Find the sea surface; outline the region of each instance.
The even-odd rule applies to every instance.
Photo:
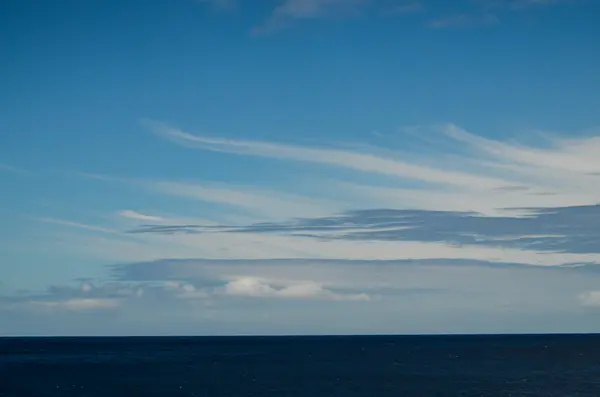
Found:
[[[0,396],[30,397],[65,396],[110,397],[156,396],[241,397],[251,396],[302,397],[372,397],[483,396],[600,397],[600,335],[522,335],[518,336],[363,336],[321,337],[167,337],[103,338],[0,338]]]

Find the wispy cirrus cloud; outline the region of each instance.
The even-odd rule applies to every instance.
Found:
[[[438,13],[439,4],[422,0],[282,0],[272,10],[264,22],[254,27],[251,32],[255,34],[262,34],[274,32],[290,26],[297,21],[334,19],[362,16],[375,9],[377,14],[392,15],[404,15],[427,11],[426,25],[435,29],[490,25],[499,23],[503,12],[522,11],[573,2],[575,0],[483,0],[456,2],[457,11],[453,13],[444,12]],[[239,6],[240,0],[200,0],[201,3],[206,3],[219,10],[230,10]]]
[[[366,0],[285,0],[273,10],[271,14],[263,25],[255,27],[252,32],[256,34],[268,33],[282,28],[287,26],[295,20],[302,20],[319,19],[327,17],[334,17],[356,15],[362,7],[366,6],[370,1]]]
[[[31,172],[23,168],[11,165],[5,164],[1,164],[0,162],[0,171],[3,171],[18,174],[31,174]]]
[[[402,150],[392,152],[374,147],[357,150],[342,148],[320,148],[281,143],[235,140],[230,140],[192,134],[160,123],[150,123],[150,127],[158,135],[183,146],[203,150],[316,164],[329,168],[347,169],[362,173],[388,176],[396,179],[398,186],[410,180],[424,184],[422,188],[393,187],[394,183],[389,183],[382,187],[389,193],[398,188],[397,206],[402,206],[403,195],[414,209],[421,200],[434,197],[433,192],[446,198],[457,197],[453,202],[464,200],[485,212],[485,204],[477,206],[473,201],[493,202],[493,208],[487,207],[488,211],[514,208],[535,207],[534,202],[544,203],[540,207],[596,204],[600,198],[599,175],[596,170],[600,165],[594,155],[599,142],[594,136],[572,139],[545,136],[543,141],[538,142],[539,147],[524,144],[500,142],[480,137],[451,124],[413,130],[427,137],[433,137],[431,143],[424,140],[439,156],[424,155]],[[443,151],[454,147],[452,155]],[[377,191],[378,186],[368,186]]]
[[[600,194],[597,158],[593,155],[599,141],[589,133],[577,139],[546,136],[545,141],[536,140],[536,145],[493,140],[472,134],[452,124],[430,127],[413,127],[411,137],[422,136],[411,144],[411,151],[362,146],[311,147],[288,143],[235,140],[196,135],[156,122],[146,124],[158,135],[182,146],[239,156],[250,156],[280,161],[283,168],[289,162],[311,164],[321,167],[315,188],[305,194],[289,193],[284,186],[272,190],[223,184],[146,179],[97,177],[91,179],[139,188],[174,199],[179,197],[217,205],[214,219],[206,222],[185,214],[173,217],[129,209],[114,211],[119,217],[114,224],[73,221],[48,217],[42,220],[62,228],[73,248],[94,256],[126,261],[151,260],[165,258],[202,258],[257,259],[290,258],[354,260],[408,258],[419,260],[473,260],[547,266],[600,262],[600,253],[593,246],[599,235],[594,223]],[[369,185],[362,183],[361,175],[383,176]],[[248,219],[226,220],[233,210],[242,212]],[[340,169],[346,172],[346,182],[335,181]],[[328,197],[334,189],[339,200]],[[348,171],[358,180],[348,179]],[[79,233],[65,232],[69,227]]]
[[[272,9],[270,13],[263,22],[255,26],[250,32],[254,34],[264,34],[273,32],[288,27],[296,22],[300,21],[349,18],[360,16],[374,10],[380,14],[388,15],[403,15],[423,11],[425,7],[423,2],[419,0],[282,0]],[[248,7],[252,6],[249,1]]]
[[[164,181],[150,182],[150,187],[168,195],[185,197],[248,210],[252,215],[267,218],[273,217],[284,218],[294,214],[298,216],[305,214],[325,213],[337,210],[336,203],[292,194],[262,189],[239,187],[223,185],[196,183],[188,183]]]
[[[53,224],[61,226],[86,230],[96,232],[111,234],[119,234],[119,230],[99,226],[95,225],[91,225],[73,221],[67,220],[48,217],[33,217],[32,219],[36,221]]]
[[[118,184],[137,189],[141,188],[153,192],[169,196],[213,204],[229,208],[231,213],[235,212],[241,218],[267,219],[286,218],[293,214],[298,217],[329,213],[334,212],[342,208],[349,208],[350,204],[341,205],[330,198],[320,197],[313,197],[254,186],[193,180],[172,180],[145,178],[126,178],[84,173],[77,173],[74,175],[89,179]],[[142,214],[133,210],[121,210],[118,215],[129,219],[142,218],[155,215]],[[151,218],[145,220],[150,222]]]
[[[395,241],[442,242],[454,245],[500,247],[552,253],[563,252],[590,254],[600,254],[600,248],[596,243],[600,237],[600,230],[597,226],[597,222],[600,217],[600,205],[589,206],[536,209],[526,217],[484,217],[472,212],[405,210],[360,210],[329,217],[298,220],[281,223],[262,223],[253,225],[213,228],[197,225],[144,226],[134,231],[136,233],[193,233],[238,232],[287,234],[332,240],[336,239],[360,241]]]
[[[122,217],[138,221],[145,222],[163,222],[167,220],[159,216],[149,215],[137,211],[131,210],[122,210],[118,211],[118,215],[122,216]]]
[[[284,187],[273,190],[162,180],[97,177],[101,181],[148,188],[152,192],[175,198],[180,197],[219,205],[218,220],[205,223],[186,216],[173,218],[132,210],[116,211],[130,223],[98,226],[63,220],[52,222],[58,226],[87,230],[94,235],[72,235],[76,248],[122,260],[144,260],[166,258],[196,258],[200,257],[262,259],[278,258],[387,259],[407,257],[422,260],[446,258],[549,266],[598,262],[600,253],[593,246],[599,234],[594,225],[600,193],[597,158],[593,155],[598,139],[589,134],[578,139],[551,137],[532,145],[496,141],[478,136],[450,124],[428,128],[412,128],[413,136],[425,136],[409,151],[344,145],[337,147],[309,147],[296,144],[234,140],[194,135],[160,123],[149,123],[150,128],[158,135],[183,146],[241,156],[251,156],[280,161],[283,167],[289,161],[317,165],[323,168],[315,183],[323,189],[313,189],[305,195],[289,194]],[[352,171],[355,175],[380,175],[386,178],[370,186],[361,182],[335,181],[338,170]],[[249,220],[227,221],[220,215],[232,209],[243,210]],[[331,189],[338,191],[339,201],[327,198]],[[414,150],[419,142],[431,150]],[[108,232],[101,240],[93,232]]]
[[[156,134],[181,145],[204,150],[295,161],[322,164],[328,166],[347,168],[362,172],[387,175],[407,179],[414,179],[429,183],[444,184],[458,186],[478,186],[490,188],[496,188],[508,185],[508,181],[488,176],[483,177],[473,174],[443,169],[420,164],[416,162],[408,162],[372,153],[338,149],[311,147],[278,143],[235,140],[228,140],[191,134],[170,126],[158,123],[147,123]]]

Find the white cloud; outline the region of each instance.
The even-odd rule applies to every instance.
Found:
[[[80,234],[64,235],[64,240],[55,244],[62,244],[62,249],[101,259],[117,261],[141,261],[168,258],[262,259],[285,258],[375,260],[385,260],[407,258],[422,260],[443,258],[518,263],[536,266],[556,266],[568,263],[600,263],[600,253],[576,253],[528,250],[513,248],[491,247],[483,245],[456,245],[440,242],[398,241],[355,241],[338,239],[326,240],[319,237],[298,237],[291,235],[270,234],[243,232],[232,232],[222,233],[204,232],[200,234],[166,235],[145,234],[127,235],[120,237],[88,236]],[[320,236],[327,237],[331,232],[323,231]]]
[[[227,205],[251,211],[251,215],[261,218],[279,218],[315,216],[328,214],[339,210],[339,204],[325,200],[321,200],[269,190],[238,187],[232,186],[220,186],[197,183],[189,183],[162,181],[148,183],[152,188],[169,195],[180,196],[223,205]]]
[[[585,175],[589,174],[600,173],[600,136],[593,136],[578,138],[563,138],[540,136],[546,140],[542,144],[550,143],[547,148],[535,148],[522,145],[505,143],[477,136],[451,124],[444,127],[444,133],[452,138],[467,144],[482,152],[486,153],[505,162],[510,162],[517,165],[525,165],[545,169],[562,171]]]
[[[599,307],[600,307],[600,291],[587,291],[589,292],[581,293],[579,297],[581,301],[584,306]]]
[[[422,11],[426,9],[435,11],[436,7],[430,7],[433,5],[420,0],[280,0],[279,4],[270,13],[265,21],[253,29],[251,33],[260,34],[269,33],[287,27],[296,21],[329,19],[334,18],[361,16],[372,10],[378,11],[385,15],[402,15]],[[432,19],[428,22],[429,26],[435,28],[460,27],[464,26],[485,25],[500,22],[496,14],[502,11],[520,11],[571,2],[574,0],[471,0],[472,9],[464,13],[445,15]],[[236,9],[240,4],[241,0],[196,0],[202,3],[210,4],[215,10],[229,10]],[[247,1],[249,6],[254,3]]]
[[[83,293],[87,293],[91,291],[92,291],[93,287],[90,283],[84,282],[81,286],[80,288]]]
[[[269,280],[246,276],[237,278],[227,283],[224,288],[225,295],[269,298],[292,299],[311,299],[345,301],[365,301],[370,299],[368,295],[363,293],[357,294],[343,294],[335,293],[314,282],[309,281],[286,283],[269,281]]]
[[[427,136],[436,135],[439,139],[430,143],[433,149],[446,150],[446,144],[459,144],[463,153],[466,145],[469,150],[463,155],[414,153],[386,150],[373,148],[369,151],[323,148],[255,141],[230,140],[193,135],[165,125],[152,123],[153,130],[158,134],[179,144],[205,150],[278,159],[283,162],[296,161],[318,164],[330,167],[329,171],[335,175],[336,169],[343,168],[358,172],[385,175],[397,178],[398,184],[390,181],[383,186],[366,186],[352,182],[338,183],[329,179],[323,185],[323,190],[333,185],[348,192],[347,197],[356,194],[371,207],[382,206],[401,208],[478,211],[489,215],[506,214],[506,208],[551,207],[596,204],[600,198],[600,138],[593,136],[576,139],[553,138],[548,148],[543,148],[495,141],[477,136],[450,124],[427,130],[416,128],[413,134]],[[422,188],[397,187],[407,181],[416,181],[428,184]]]
[[[99,232],[109,234],[119,234],[119,231],[115,229],[81,223],[68,220],[52,218],[48,217],[34,217],[33,219],[40,222],[49,223],[61,226],[77,228],[81,229],[95,232]]]
[[[225,210],[212,213],[220,222],[237,221],[252,221],[281,219],[291,217],[301,217],[320,216],[347,209],[354,203],[350,200],[346,202],[339,202],[329,199],[288,193],[277,190],[271,190],[254,187],[223,183],[194,182],[163,180],[123,178],[95,174],[77,173],[76,175],[95,180],[121,184],[163,194],[169,196],[186,198],[231,207],[242,213],[232,214]],[[120,210],[117,215],[127,219],[158,223],[167,222],[184,222],[209,225],[216,221],[189,217],[166,217],[145,214],[132,210]]]
[[[274,9],[265,23],[261,26],[255,28],[252,33],[265,33],[285,27],[290,23],[295,20],[318,19],[326,17],[356,15],[362,7],[372,2],[369,0],[284,0],[281,4]]]
[[[118,212],[119,215],[126,218],[145,222],[161,222],[165,221],[165,219],[161,217],[150,215],[145,214],[132,210],[123,210]]]
[[[551,138],[546,144],[530,145],[495,141],[476,136],[453,125],[443,125],[424,131],[415,127],[415,135],[425,135],[433,151],[411,153],[381,149],[357,150],[307,147],[297,145],[222,139],[197,136],[160,124],[152,124],[156,133],[180,144],[201,149],[278,159],[282,162],[299,161],[324,165],[319,188],[306,195],[290,194],[282,190],[266,190],[250,187],[169,181],[105,179],[148,188],[161,194],[187,197],[244,210],[250,219],[259,221],[328,215],[362,204],[362,208],[393,208],[450,211],[476,211],[485,216],[522,217],[530,215],[521,208],[547,208],[597,204],[600,200],[600,183],[600,177],[594,174],[600,167],[600,139],[591,135],[577,139]],[[52,237],[61,236],[61,249],[100,259],[118,261],[141,261],[165,258],[259,259],[288,258],[327,259],[389,259],[408,258],[423,260],[440,258],[520,263],[537,266],[555,266],[567,263],[600,263],[600,253],[536,250],[531,245],[527,249],[498,247],[482,244],[458,245],[442,242],[414,241],[354,241],[331,238],[340,233],[333,228],[314,232],[312,237],[300,236],[302,229],[287,233],[281,230],[271,233],[237,232],[233,229],[203,229],[197,234],[126,234],[127,229],[92,225],[51,218],[41,218],[64,228],[78,229],[77,233],[54,231]],[[336,182],[336,171],[340,168],[361,173],[382,174],[393,177],[373,187],[356,182]],[[120,217],[135,221],[168,224],[191,224],[184,216],[179,220],[122,209]],[[340,201],[336,202],[323,198],[331,190],[339,191]],[[404,187],[407,180],[427,183],[422,187]],[[515,240],[533,233],[525,232],[509,236]],[[215,216],[231,215],[228,211],[220,210]],[[457,151],[447,152],[456,144]],[[101,231],[105,236],[94,235]],[[563,229],[556,236],[567,232]]]
[[[372,153],[365,153],[354,151],[338,149],[327,149],[277,143],[230,140],[193,135],[159,123],[147,124],[153,127],[154,132],[179,144],[206,150],[280,159],[288,161],[297,161],[313,163],[345,168],[362,172],[379,174],[449,186],[459,187],[498,188],[510,185],[508,181],[492,177],[450,170],[446,167],[430,167],[419,164],[402,161]]]
[[[266,298],[279,301],[296,300],[315,300],[326,301],[339,300],[354,301],[368,300],[373,310],[380,310],[382,305],[393,305],[401,312],[412,310],[426,316],[435,312],[441,315],[472,310],[502,312],[534,311],[542,310],[559,311],[576,308],[580,303],[573,299],[581,290],[592,289],[598,282],[599,273],[586,270],[582,272],[564,269],[494,266],[437,261],[387,262],[368,261],[364,262],[314,260],[310,261],[282,260],[265,262],[240,260],[236,262],[200,260],[196,261],[164,261],[159,265],[164,271],[160,277],[201,280],[225,285],[211,290],[213,301],[218,305],[223,296]],[[152,269],[156,264],[129,264],[135,271],[132,275],[147,278],[156,273]],[[416,298],[420,304],[413,307]]]
[[[162,284],[166,290],[172,293],[174,297],[182,299],[190,299],[188,300],[199,299],[204,300],[210,298],[211,294],[209,290],[203,289],[198,289],[193,285],[189,283],[184,282],[172,281],[166,281]]]
[[[311,193],[290,194],[283,189],[266,190],[247,185],[243,187],[215,183],[98,178],[145,189],[165,196],[188,197],[195,200],[225,205],[215,216],[231,215],[228,207],[243,210],[251,219],[264,220],[327,215],[333,226],[311,230],[309,238],[301,227],[285,232],[285,226],[270,233],[242,232],[238,229],[182,216],[173,218],[159,208],[155,214],[131,209],[111,211],[115,225],[101,226],[53,218],[39,219],[58,227],[49,232],[49,239],[59,245],[58,250],[113,263],[148,261],[170,258],[188,259],[203,258],[202,265],[194,268],[173,268],[171,277],[182,281],[169,287],[169,294],[183,304],[203,304],[227,296],[270,298],[275,301],[300,300],[371,300],[381,288],[450,288],[454,291],[471,291],[485,295],[496,276],[504,277],[504,292],[496,290],[493,304],[502,307],[500,296],[514,306],[527,300],[530,289],[522,280],[512,278],[515,270],[465,269],[425,266],[418,270],[408,270],[402,266],[350,265],[347,260],[368,261],[410,259],[422,264],[441,260],[523,264],[533,267],[552,267],[575,263],[600,263],[600,253],[587,250],[545,249],[532,245],[522,248],[516,244],[508,248],[492,245],[505,239],[538,238],[569,239],[570,228],[557,224],[556,234],[550,227],[511,230],[505,235],[488,234],[487,242],[459,245],[441,241],[365,240],[341,239],[341,234],[368,228],[370,233],[412,228],[400,222],[389,226],[382,221],[365,226],[361,224],[337,224],[333,216],[342,209],[361,204],[361,208],[395,208],[450,211],[476,211],[486,216],[511,218],[526,216],[521,207],[546,208],[596,204],[600,199],[600,185],[596,173],[600,166],[595,155],[600,149],[597,137],[589,136],[577,139],[556,137],[531,145],[497,141],[476,136],[453,125],[445,125],[429,130],[427,141],[432,150],[407,152],[380,148],[328,148],[199,137],[165,126],[158,127],[157,133],[180,144],[206,150],[278,159],[283,167],[292,160],[323,166]],[[191,234],[125,233],[139,223],[157,223],[161,225],[210,225]],[[70,309],[95,305],[94,301],[74,301],[68,304],[50,300],[37,306]],[[543,306],[545,285],[540,284],[536,293],[536,305]],[[599,298],[593,293],[580,296],[582,304],[591,305]],[[373,186],[366,186],[361,178],[366,175],[387,177],[373,180]],[[278,266],[243,261],[252,260],[282,260]],[[195,280],[209,280],[223,287],[204,287]],[[92,289],[82,288],[83,298],[96,299]],[[242,260],[239,264],[224,266],[218,259]],[[339,203],[326,199],[333,190],[339,192]],[[132,200],[119,208],[144,208]],[[290,258],[305,259],[301,266],[287,263]],[[452,304],[467,306],[471,303],[461,297]],[[408,180],[422,182],[421,187],[405,186]],[[336,178],[340,169],[345,170],[343,183]],[[592,232],[574,230],[588,238],[594,237]],[[578,296],[572,287],[566,300]],[[485,283],[479,284],[479,274],[485,274]],[[515,291],[507,293],[506,286],[515,286]],[[447,227],[433,223],[427,227]],[[115,305],[103,301],[97,305]]]
[[[524,208],[541,208],[562,207],[594,204],[596,196],[582,192],[571,192],[565,189],[561,192],[554,192],[550,194],[544,194],[544,189],[528,189],[524,191],[514,190],[481,190],[477,189],[428,191],[423,189],[413,189],[386,187],[334,182],[333,184],[348,192],[371,202],[375,206],[387,208],[418,209],[424,210],[477,212],[487,216],[502,216],[517,217],[527,215],[528,211],[519,209]]]
[[[62,310],[75,311],[86,311],[104,309],[116,309],[119,305],[119,301],[115,299],[97,298],[73,298],[75,299],[61,300],[36,300],[27,302],[28,306],[35,310],[40,309],[46,311]]]

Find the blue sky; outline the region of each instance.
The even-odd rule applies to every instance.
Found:
[[[296,0],[58,1],[27,0],[0,4],[0,43],[5,57],[0,75],[0,215],[0,335],[243,334],[547,332],[600,332],[600,100],[599,3],[591,0]]]

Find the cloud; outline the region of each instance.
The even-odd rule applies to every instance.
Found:
[[[175,197],[187,197],[224,206],[216,215],[242,209],[249,221],[196,222],[192,219],[152,221],[136,212],[124,212],[128,219],[139,218],[140,225],[86,227],[80,223],[59,222],[61,226],[91,231],[111,231],[105,236],[78,234],[64,236],[73,250],[106,260],[139,261],[165,258],[266,259],[280,258],[343,259],[347,260],[409,258],[417,260],[468,260],[515,263],[536,266],[554,266],[600,262],[600,254],[593,243],[599,238],[595,220],[600,199],[598,164],[593,154],[598,140],[589,133],[576,139],[540,134],[535,144],[496,141],[473,134],[451,124],[428,127],[413,127],[405,142],[411,150],[393,150],[374,147],[339,145],[332,147],[309,147],[296,144],[235,140],[194,135],[162,124],[150,123],[153,132],[178,144],[203,150],[278,160],[284,168],[290,161],[320,166],[315,188],[305,194],[290,194],[283,189],[265,190],[249,187],[173,181],[123,180],[125,185],[144,186],[151,191]],[[373,183],[368,185],[356,181],[367,174]],[[336,178],[341,169],[349,182],[338,182]],[[340,199],[325,198],[334,190]]]
[[[161,222],[165,221],[165,219],[157,216],[154,216],[145,214],[132,210],[123,210],[118,212],[118,215],[129,219],[146,222]]]
[[[371,190],[370,201],[375,205],[387,205],[394,199],[398,205],[408,204],[414,209],[423,202],[438,201],[437,209],[449,202],[493,215],[500,209],[524,207],[550,207],[596,204],[600,197],[600,175],[596,171],[600,165],[593,154],[599,139],[593,136],[574,139],[544,137],[545,141],[537,142],[547,147],[535,147],[519,144],[499,142],[479,137],[452,124],[412,128],[413,135],[433,136],[433,142],[427,142],[431,150],[420,155],[418,151],[392,151],[372,147],[361,150],[313,147],[281,143],[224,139],[190,134],[179,129],[158,123],[148,124],[157,135],[184,146],[203,150],[313,164],[331,168],[331,172],[342,169],[394,178],[399,183],[417,182],[423,184],[420,189],[391,187],[389,182],[382,188],[375,185],[365,186],[362,191]],[[455,149],[458,153],[448,153],[448,148]],[[435,199],[442,197],[448,200]]]
[[[341,294],[335,293],[314,282],[302,282],[290,283],[277,286],[267,280],[263,280],[253,277],[240,277],[228,282],[223,289],[226,295],[268,298],[295,299],[319,299],[341,301],[367,301],[370,299],[368,295],[363,293],[357,294]]]
[[[273,159],[282,162],[301,162],[322,167],[320,174],[325,180],[323,192],[335,189],[341,193],[337,202],[326,201],[313,191],[311,199],[278,191],[247,190],[223,186],[163,181],[147,182],[153,189],[170,195],[191,197],[242,208],[260,221],[231,223],[149,222],[129,230],[139,248],[125,248],[122,241],[104,241],[102,252],[126,252],[132,256],[122,259],[139,260],[164,257],[193,258],[202,254],[215,258],[269,259],[274,258],[386,259],[407,257],[422,260],[442,258],[555,266],[567,264],[598,263],[600,256],[594,244],[599,236],[595,223],[600,195],[597,159],[593,156],[598,141],[594,135],[587,134],[576,139],[540,134],[535,144],[496,141],[473,134],[451,124],[428,127],[412,127],[413,136],[425,136],[422,141],[409,142],[412,151],[395,151],[374,147],[309,147],[296,144],[235,140],[194,135],[159,123],[148,123],[155,133],[178,144],[203,150]],[[371,185],[353,182],[336,182],[335,178],[339,170],[386,177]],[[77,245],[83,247],[100,246],[91,241]],[[283,220],[267,221],[270,216]]]
[[[118,307],[119,301],[112,299],[101,299],[80,298],[76,299],[72,299],[61,301],[54,301],[34,300],[26,303],[35,310],[39,309],[46,311],[60,310],[79,311],[83,311],[103,309],[112,309]]]
[[[40,222],[49,223],[61,226],[77,228],[85,230],[104,233],[111,234],[119,234],[119,230],[98,226],[85,224],[68,220],[59,219],[48,217],[33,217],[32,219]]]
[[[96,284],[89,281],[82,282],[79,286],[68,285],[50,286],[45,293],[38,293],[24,292],[11,296],[0,296],[0,311],[27,312],[43,314],[64,313],[68,312],[87,313],[99,312],[116,314],[130,310],[138,310],[143,307],[177,306],[177,302],[184,303],[188,301],[205,301],[210,298],[211,290],[198,289],[189,281],[156,280],[141,282],[131,282],[119,280],[111,280]]]
[[[600,254],[600,248],[597,243],[600,238],[600,229],[596,220],[600,217],[600,205],[540,209],[534,209],[525,217],[484,217],[472,212],[448,212],[440,211],[380,209],[351,211],[340,215],[323,218],[303,219],[281,223],[267,223],[208,230],[212,232],[235,232],[290,234],[310,238],[338,240],[442,242],[454,245],[517,248],[522,250],[553,253],[562,252],[592,254]],[[185,225],[181,228],[183,232],[205,230],[202,226]],[[140,232],[161,233],[161,230],[150,226],[136,230]],[[173,232],[176,226],[171,224],[169,231]]]
[[[554,330],[559,332],[583,330],[576,327],[557,326],[557,316],[571,316],[583,302],[585,291],[593,291],[600,280],[600,272],[593,267],[559,268],[540,268],[518,265],[446,260],[430,261],[408,260],[375,261],[281,259],[277,260],[213,260],[209,259],[166,260],[113,265],[112,281],[101,283],[84,281],[77,286],[53,286],[44,294],[26,293],[10,297],[0,297],[0,319],[9,326],[0,331],[4,335],[13,333],[42,334],[154,334],[158,333],[181,334],[193,329],[201,334],[280,333],[357,333],[390,332],[396,333],[435,332],[530,332]],[[600,325],[588,318],[587,331]],[[535,315],[535,324],[520,321]],[[478,324],[468,323],[475,317]]]
[[[518,165],[531,167],[535,170],[545,169],[551,172],[559,171],[560,172],[594,176],[600,172],[600,158],[596,155],[600,148],[600,136],[591,136],[583,138],[545,139],[541,144],[548,144],[547,148],[536,148],[496,141],[477,136],[453,125],[448,125],[444,132],[452,138],[486,154]]]
[[[38,312],[51,313],[65,311],[77,312],[104,311],[118,309],[124,299],[141,296],[142,292],[140,288],[134,288],[130,285],[123,283],[108,283],[99,287],[95,286],[89,282],[82,282],[79,287],[67,286],[50,286],[46,292],[42,294],[23,294],[8,298],[0,296],[0,309],[9,310],[22,310]]]
[[[61,312],[70,312],[125,311],[142,306],[148,307],[155,306],[186,307],[187,303],[201,302],[205,305],[211,306],[215,299],[251,297],[269,299],[301,300],[352,301],[369,301],[369,296],[363,293],[352,293],[345,291],[334,291],[316,282],[305,280],[297,280],[269,279],[251,276],[233,276],[225,272],[205,273],[200,272],[192,276],[185,276],[172,271],[167,265],[164,277],[147,274],[140,280],[128,280],[124,277],[117,277],[112,281],[96,285],[89,281],[84,281],[78,286],[66,285],[49,287],[45,293],[23,293],[13,296],[0,296],[0,311],[20,311],[49,314]]]
[[[490,177],[481,177],[468,173],[451,171],[403,161],[373,153],[336,149],[330,149],[266,142],[234,140],[230,140],[194,135],[160,123],[148,124],[157,135],[161,136],[181,145],[205,150],[253,156],[273,158],[289,161],[306,162],[351,169],[356,171],[386,175],[432,183],[454,186],[475,186],[493,188],[500,188],[510,182]]]
[[[163,285],[156,286],[155,284],[154,288],[162,288],[172,294],[172,296],[178,299],[202,299],[202,300],[210,298],[211,294],[208,289],[199,289],[194,285],[190,282],[170,281],[164,281]]]
[[[530,315],[582,312],[594,302],[600,275],[599,225],[600,209],[600,164],[594,154],[600,149],[596,130],[568,137],[544,133],[527,134],[530,140],[493,140],[450,124],[400,128],[401,146],[360,145],[349,141],[327,146],[309,146],[291,142],[253,141],[196,135],[161,123],[148,123],[154,134],[179,145],[229,156],[249,156],[278,163],[287,180],[269,182],[269,189],[263,188],[265,182],[249,173],[243,185],[176,179],[128,178],[85,175],[94,181],[159,196],[150,211],[137,195],[129,195],[102,214],[95,212],[72,221],[61,215],[40,217],[38,245],[82,259],[106,262],[109,281],[87,280],[77,287],[54,286],[43,292],[0,298],[0,306],[12,308],[10,313],[56,313],[74,319],[94,311],[118,323],[139,312],[160,311],[176,324],[193,324],[189,321],[227,322],[260,329],[259,324],[299,324],[322,315],[323,322],[336,313],[335,327],[344,325],[342,314],[354,318],[356,309],[376,329],[389,329],[382,319],[406,317],[421,319],[414,328],[395,322],[397,329],[417,331],[431,330],[436,319],[451,313],[459,318],[486,317],[495,325]],[[311,172],[310,183],[295,183],[305,172]],[[189,214],[190,203],[194,203],[193,213],[206,211],[197,218]],[[172,215],[171,209],[180,207],[182,214]],[[260,161],[256,161],[256,175],[260,175]]]
[[[253,29],[253,33],[260,34],[283,28],[295,20],[318,19],[326,17],[354,15],[370,1],[367,0],[284,0],[280,5],[275,8],[266,22],[262,25]]]
[[[600,307],[600,291],[588,291],[579,295],[581,301],[584,306],[596,307]]]
[[[597,265],[583,265],[575,267],[537,267],[511,263],[496,263],[485,261],[454,259],[421,260],[415,259],[376,260],[320,259],[282,259],[260,260],[239,259],[221,260],[199,258],[184,260],[167,259],[148,262],[128,263],[110,266],[112,276],[120,283],[147,283],[168,280],[175,286],[191,283],[200,290],[222,291],[222,287],[229,285],[250,295],[250,290],[259,295],[266,294],[292,286],[302,286],[301,290],[316,291],[323,289],[350,296],[360,294],[402,296],[462,292],[472,290],[486,291],[489,287],[472,283],[476,279],[485,278],[485,284],[501,280],[497,277],[505,277],[506,282],[526,287],[531,279],[541,283],[538,288],[544,288],[543,279],[569,284],[575,279],[587,281],[583,285],[593,286],[600,275]],[[507,287],[498,285],[499,291]]]
[[[287,217],[291,214],[298,216],[305,214],[321,214],[333,211],[337,208],[335,203],[300,196],[262,189],[242,187],[238,186],[197,183],[187,183],[163,181],[149,182],[148,186],[165,194],[195,199],[249,210],[252,215],[257,215],[268,218],[276,218]]]
[[[213,291],[211,307],[244,312],[252,308],[264,311],[276,304],[279,311],[302,311],[300,304],[308,305],[312,302],[320,302],[331,316],[336,310],[329,302],[346,301],[347,307],[362,318],[377,321],[390,321],[395,324],[395,332],[402,332],[411,327],[400,320],[407,317],[411,318],[411,324],[425,324],[438,317],[467,318],[475,316],[481,321],[491,315],[509,322],[525,313],[539,317],[546,313],[554,318],[577,311],[582,303],[583,291],[591,291],[600,280],[600,272],[597,266],[559,267],[534,267],[521,265],[459,260],[400,260],[376,261],[287,259],[271,260],[225,260],[193,259],[189,260],[165,260],[142,263],[128,263],[113,267],[115,279],[121,282],[133,282],[170,279],[185,280],[195,284],[196,288]],[[314,317],[318,311],[314,305],[306,314]],[[542,329],[552,326],[545,319]],[[271,314],[279,319],[278,310]],[[445,330],[451,329],[446,320]]]
[[[205,230],[190,234],[176,234],[177,230],[174,224],[171,231],[128,234],[105,237],[92,234],[88,236],[80,234],[62,235],[61,240],[65,242],[60,249],[76,254],[103,260],[124,261],[151,260],[163,258],[193,258],[202,257],[232,259],[246,258],[253,259],[288,258],[351,259],[357,260],[372,259],[387,260],[396,258],[431,259],[457,259],[520,263],[535,266],[558,266],[564,264],[595,263],[600,262],[600,253],[585,251],[585,244],[573,252],[538,249],[513,241],[511,247],[502,240],[535,239],[547,238],[546,244],[557,244],[552,240],[557,235],[516,235],[512,237],[489,237],[487,242],[476,243],[469,235],[460,237],[438,232],[432,239],[417,240],[422,231],[416,230],[413,235],[400,233],[391,237],[377,234],[378,230],[372,230],[374,234],[361,236],[360,225],[356,229],[358,236],[349,237],[353,232],[340,227],[337,233],[333,230],[313,231],[309,226],[306,231],[296,230],[288,225],[268,224],[263,228],[256,224],[246,226],[249,230]],[[456,244],[456,239],[468,239],[466,244]]]
[[[331,18],[345,18],[359,16],[365,14],[369,10],[373,9],[382,11],[385,15],[402,15],[424,10],[423,2],[416,0],[389,0],[385,1],[379,0],[283,0],[271,13],[265,22],[251,30],[255,34],[263,34],[272,32],[286,27],[296,21],[305,20],[317,20]]]
[[[342,205],[330,199],[323,199],[250,186],[242,186],[233,184],[198,181],[182,181],[122,178],[103,175],[94,175],[82,173],[78,175],[86,178],[113,183],[118,183],[131,187],[142,188],[169,196],[202,201],[226,207],[229,211],[230,218],[263,219],[280,219],[291,214],[298,217],[310,215],[324,214],[350,207],[349,205]],[[146,222],[154,222],[150,219],[140,219],[147,216],[131,210],[119,211],[120,216],[131,219],[137,219]],[[211,223],[205,219],[204,223]]]
[[[332,18],[346,18],[367,15],[371,11],[379,11],[379,14],[388,15],[405,15],[427,10],[433,12],[437,9],[435,2],[429,2],[418,0],[282,0],[272,10],[264,22],[253,28],[251,32],[255,34],[264,34],[273,32],[287,27],[298,21],[331,19]],[[467,11],[430,18],[427,24],[433,28],[443,28],[490,25],[500,22],[499,14],[504,11],[519,11],[572,2],[576,0],[473,0],[467,3]],[[210,4],[214,8],[218,10],[230,10],[236,8],[240,2],[235,0],[198,0],[202,3]]]

